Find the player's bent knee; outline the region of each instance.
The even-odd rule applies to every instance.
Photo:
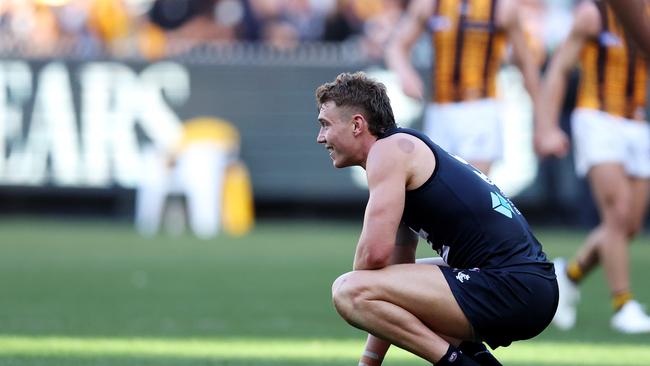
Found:
[[[334,282],[332,286],[332,300],[337,312],[343,316],[346,312],[347,304],[347,293],[346,284],[352,272],[348,272],[338,277]]]
[[[629,224],[628,223],[627,232],[628,240],[632,240],[634,238],[640,233],[643,228],[643,223],[640,221],[636,221]]]
[[[628,234],[631,228],[630,225],[632,219],[629,206],[623,203],[620,203],[606,209],[605,215],[605,223],[609,230],[618,231],[625,231],[625,234]]]
[[[349,272],[341,275],[333,282],[332,287],[332,298],[334,299],[337,292],[341,285],[345,282],[347,277],[351,272]]]
[[[337,311],[346,321],[351,322],[359,311],[364,301],[368,295],[368,287],[363,275],[356,271],[354,272],[349,272],[337,278],[333,284],[332,289],[332,295],[333,303]]]

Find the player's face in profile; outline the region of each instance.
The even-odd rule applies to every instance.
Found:
[[[353,130],[350,121],[346,118],[347,114],[342,111],[341,108],[337,107],[333,101],[328,101],[321,106],[318,118],[320,126],[317,142],[325,146],[329,153],[335,167],[342,168],[356,164],[350,160],[350,148],[354,145],[353,134]]]

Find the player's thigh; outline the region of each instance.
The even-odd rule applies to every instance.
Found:
[[[389,302],[402,308],[414,315],[435,332],[456,338],[469,339],[473,336],[473,330],[467,318],[456,301],[446,280],[439,267],[426,264],[402,264],[389,266],[380,270],[368,271],[356,271],[348,274],[348,280],[351,286],[363,286],[364,300],[379,300]]]

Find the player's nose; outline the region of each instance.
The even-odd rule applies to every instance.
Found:
[[[317,136],[317,143],[322,144],[323,144],[327,141],[326,140],[321,128]]]

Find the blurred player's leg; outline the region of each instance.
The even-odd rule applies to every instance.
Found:
[[[152,149],[148,149],[143,154],[143,161],[140,180],[137,189],[135,208],[135,221],[136,227],[139,233],[146,236],[152,236],[158,232],[163,214],[165,202],[170,189],[170,177],[171,173],[165,164],[164,160],[161,155]]]
[[[206,239],[213,237],[219,232],[221,212],[223,179],[227,158],[221,150],[210,145],[194,144],[197,145],[188,147],[179,162],[182,167],[183,184],[188,201],[189,222],[193,231],[199,238]]]
[[[611,326],[616,330],[623,333],[645,333],[650,332],[650,318],[646,313],[642,306],[636,301],[632,299],[632,293],[623,294],[618,298],[614,296],[613,305],[617,311],[611,319]],[[630,240],[641,230],[647,208],[648,190],[648,179],[630,178],[631,193],[632,200],[630,205],[631,209],[630,225],[628,227],[628,236]]]
[[[566,262],[563,258],[558,258],[553,261],[555,268],[558,282],[559,296],[558,308],[552,321],[555,326],[562,330],[567,330],[573,328],[576,322],[577,304],[580,298],[580,294],[576,284],[571,281],[567,275],[567,267]]]

